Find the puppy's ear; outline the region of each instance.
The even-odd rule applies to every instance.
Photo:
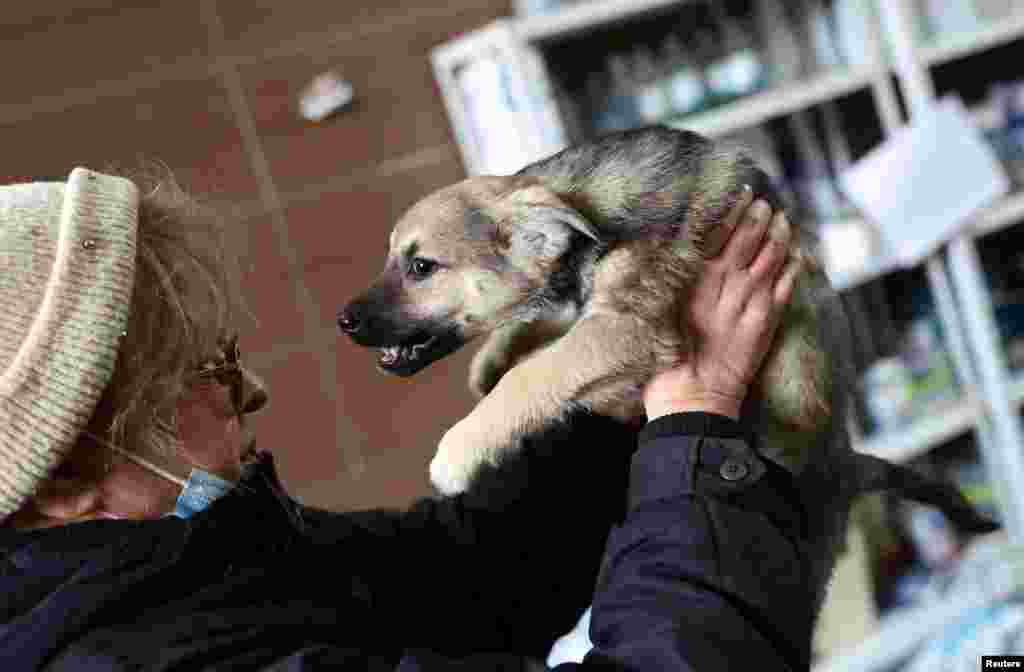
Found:
[[[545,205],[529,205],[522,207],[518,213],[505,220],[505,236],[512,256],[517,256],[550,259],[556,259],[569,248],[573,232],[577,231],[594,240],[599,240],[597,233],[585,219],[573,210]]]
[[[497,206],[501,219],[505,224],[506,235],[513,254],[521,251],[524,255],[534,257],[555,258],[568,249],[572,233],[578,232],[595,241],[602,240],[599,231],[578,212],[567,205],[553,192],[538,182],[526,182],[509,191]]]
[[[601,236],[595,227],[578,212],[568,207],[557,207],[546,205],[534,205],[530,207],[529,213],[531,218],[545,219],[559,223],[583,234],[595,242],[601,242]]]

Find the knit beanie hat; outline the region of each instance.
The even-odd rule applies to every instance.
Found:
[[[139,194],[134,182],[76,167],[65,183],[31,183],[0,187],[0,427],[0,519],[17,510],[31,496],[72,447],[91,418],[101,394],[112,378],[121,335],[126,327],[134,282]]]

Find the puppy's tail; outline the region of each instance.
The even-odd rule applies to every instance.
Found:
[[[889,492],[904,498],[937,508],[963,533],[978,534],[990,532],[998,529],[999,525],[979,514],[956,487],[948,483],[920,475],[906,466],[894,464],[874,456],[854,452],[851,456],[854,468],[849,472],[855,475],[852,496],[874,492]]]

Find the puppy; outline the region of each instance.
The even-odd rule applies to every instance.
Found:
[[[654,372],[677,365],[693,348],[689,335],[680,331],[682,306],[705,262],[725,244],[722,223],[747,186],[777,210],[784,207],[769,179],[749,157],[690,132],[650,127],[611,135],[563,151],[507,177],[475,177],[437,191],[412,206],[392,230],[385,270],[369,290],[339,313],[339,326],[359,345],[380,349],[379,368],[390,374],[409,377],[479,336],[488,336],[471,365],[470,386],[481,399],[472,412],[444,435],[429,470],[433,484],[445,494],[464,491],[481,463],[498,463],[519,437],[537,431],[575,407],[642,422],[641,389]],[[862,492],[895,488],[905,496],[936,505],[966,530],[992,529],[978,518],[955,489],[851,449],[844,423],[855,379],[843,310],[812,250],[809,230],[780,230],[777,219],[768,234],[788,242],[789,254],[803,265],[797,284],[744,412],[763,441],[759,451],[797,474],[810,517],[811,543],[818,545],[815,589],[823,591],[844,535],[850,502]]]

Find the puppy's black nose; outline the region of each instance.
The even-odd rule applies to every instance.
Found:
[[[348,310],[345,310],[339,313],[337,321],[340,329],[347,334],[354,334],[359,331],[362,324],[361,320],[352,312]]]

